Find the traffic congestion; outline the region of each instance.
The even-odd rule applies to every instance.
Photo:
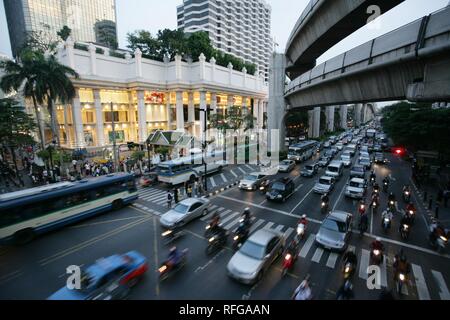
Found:
[[[0,208],[10,211],[8,224],[3,224],[0,234],[5,245],[1,247],[0,299],[15,299],[284,299],[306,300],[353,299],[449,299],[448,228],[436,219],[430,217],[411,177],[411,163],[401,148],[391,147],[376,120],[359,129],[350,129],[323,141],[300,141],[289,146],[287,158],[276,165],[233,165],[213,160],[215,165],[206,177],[208,192],[201,186],[203,179],[191,179],[195,168],[183,168],[184,179],[176,175],[183,160],[164,162],[152,172],[136,178],[131,174],[111,174],[84,182],[75,182],[77,190],[63,183],[39,188],[39,195],[31,191],[0,196]],[[66,285],[70,278],[69,267],[81,268],[81,292],[75,295]],[[41,207],[53,203],[52,213],[29,213],[29,208]],[[33,281],[35,290],[25,290],[29,281]],[[185,180],[169,184],[169,178]]]

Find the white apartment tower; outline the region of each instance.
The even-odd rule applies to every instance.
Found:
[[[188,33],[199,31],[204,31],[208,32],[212,44],[215,48],[240,58],[247,62],[255,64],[261,73],[263,73],[267,82],[269,67],[269,60],[273,50],[273,44],[270,32],[271,30],[271,8],[267,2],[263,0],[183,0],[183,4],[177,7],[177,16],[178,28],[183,30]]]

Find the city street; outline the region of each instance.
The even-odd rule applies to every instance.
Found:
[[[324,217],[320,212],[320,197],[311,190],[324,169],[320,169],[318,174],[311,178],[299,177],[300,168],[318,159],[317,154],[313,159],[298,165],[293,171],[276,176],[290,176],[296,183],[295,193],[284,203],[270,203],[260,192],[242,191],[236,185],[211,197],[211,209],[209,215],[186,225],[186,234],[175,242],[179,249],[189,248],[188,261],[184,268],[162,283],[158,281],[157,269],[166,258],[169,248],[162,243],[159,216],[166,211],[167,189],[163,186],[139,189],[140,199],[130,206],[45,235],[22,247],[0,247],[0,299],[44,299],[65,285],[67,277],[66,268],[71,265],[85,266],[94,263],[97,259],[114,254],[136,250],[148,257],[149,269],[144,278],[131,292],[129,299],[190,299],[194,300],[213,299],[289,299],[295,289],[306,275],[310,274],[314,299],[335,299],[336,293],[343,281],[341,254],[322,249],[314,243],[314,237]],[[397,211],[392,228],[386,233],[381,230],[380,215],[387,203],[387,194],[381,194],[381,208],[376,215],[369,215],[370,223],[368,232],[360,238],[356,218],[353,224],[354,231],[349,244],[357,249],[358,265],[353,280],[355,299],[377,299],[381,290],[368,290],[366,283],[370,244],[379,235],[386,249],[384,253],[386,258],[381,266],[381,283],[383,287],[394,288],[392,263],[395,255],[402,247],[412,266],[411,281],[400,298],[409,300],[450,299],[450,284],[449,253],[437,254],[428,243],[428,225],[430,221],[422,202],[413,187],[413,201],[419,213],[409,239],[405,242],[399,237],[398,226],[401,213],[405,206],[401,197],[401,191],[404,184],[411,183],[409,164],[394,155],[386,154],[390,162],[387,166],[374,165],[379,185],[386,174],[391,177],[391,189],[397,196]],[[300,255],[293,269],[285,278],[281,278],[281,258],[275,262],[260,282],[252,286],[241,284],[227,276],[226,266],[233,254],[230,237],[227,248],[210,257],[205,254],[207,242],[203,235],[205,225],[213,211],[219,211],[224,228],[231,231],[237,227],[241,212],[248,206],[256,219],[251,232],[264,227],[283,231],[289,242],[293,235],[300,216],[306,214],[309,220],[305,238],[301,243]],[[330,195],[330,208],[357,214],[357,201],[348,199],[343,195],[350,171],[347,167]],[[220,191],[221,187],[230,184],[247,173],[256,171],[256,166],[241,165],[227,167],[223,173],[209,177],[208,186]],[[358,154],[351,161],[357,162]]]

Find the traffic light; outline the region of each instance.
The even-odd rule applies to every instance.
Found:
[[[404,148],[400,147],[395,147],[393,150],[395,155],[399,156],[403,156],[405,152]]]

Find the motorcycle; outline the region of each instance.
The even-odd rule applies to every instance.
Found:
[[[365,213],[366,208],[365,204],[360,204],[359,206],[359,210],[358,208],[360,215],[364,215]]]
[[[212,232],[213,232],[213,226],[211,222],[209,223],[205,226],[205,231],[204,236],[205,238],[209,238],[210,237]],[[221,226],[220,223],[219,226]]]
[[[260,193],[264,195],[266,194],[269,184],[269,182],[265,182],[267,183],[262,183],[259,188]]]
[[[290,252],[286,252],[286,253],[283,260],[282,267],[282,272],[281,276],[283,277],[286,275],[287,271],[291,269],[293,266],[296,260],[297,256],[297,254],[291,254]]]
[[[402,224],[402,226],[400,228],[400,234],[402,239],[407,240],[409,236],[410,230],[410,226],[406,224]]]
[[[163,239],[163,243],[166,245],[167,245],[174,241],[185,234],[184,231],[173,229],[168,229],[161,234]]]
[[[321,204],[321,212],[322,214],[326,214],[328,211],[328,203],[324,201],[322,201]]]
[[[383,182],[383,192],[387,193],[388,191],[388,186],[389,186],[388,182]]]
[[[408,210],[408,212],[407,212],[412,224],[414,224],[415,220],[415,215],[416,217],[415,210]]]
[[[303,223],[299,223],[297,226],[297,235],[301,238],[299,239],[303,239],[305,235],[306,231],[306,227]]]
[[[411,196],[410,191],[407,191],[407,190],[403,192],[403,199],[405,203],[409,203],[410,202],[410,198]]]
[[[208,240],[208,245],[205,250],[206,255],[210,255],[220,250],[225,246],[227,242],[227,238],[229,233],[226,231],[222,231],[224,232],[217,233],[211,236]]]
[[[376,180],[374,177],[371,177],[370,180],[371,185],[373,186],[375,184]]]
[[[347,262],[344,267],[343,271],[344,277],[344,279],[348,279],[353,276],[354,272],[354,267],[353,263],[349,262]]]
[[[159,277],[159,281],[161,281],[165,280],[169,277],[174,273],[180,270],[186,264],[187,258],[188,249],[184,249],[181,254],[182,255],[180,259],[176,265],[172,266],[166,260],[158,269]]]
[[[368,228],[368,223],[367,218],[366,216],[364,220],[363,217],[365,215],[361,215],[360,217],[359,228],[360,234],[361,236],[366,232]]]
[[[383,260],[383,254],[381,250],[375,249],[376,250],[372,250],[370,254],[371,260],[371,264],[379,265]]]
[[[371,204],[372,210],[372,214],[376,214],[378,209],[378,202],[375,200],[373,200]]]
[[[235,251],[239,249],[243,243],[247,238],[249,234],[249,231],[250,227],[245,225],[243,222],[243,220],[241,220],[241,222],[239,226],[234,234],[233,239],[233,244],[232,246]]]
[[[385,232],[389,229],[390,229],[391,225],[391,221],[390,217],[385,216],[383,219],[382,223],[382,227]]]
[[[389,200],[388,205],[388,207],[391,212],[395,212],[395,201],[391,200]]]
[[[400,272],[399,271],[397,277],[396,281],[397,291],[399,295],[402,295],[402,290],[404,284],[405,286],[406,280],[406,275],[404,273]]]
[[[434,247],[435,247],[438,252],[440,253],[444,252],[448,243],[448,239],[445,236],[441,235],[435,239],[433,243],[430,238],[430,244]],[[431,239],[431,236],[430,237]]]

